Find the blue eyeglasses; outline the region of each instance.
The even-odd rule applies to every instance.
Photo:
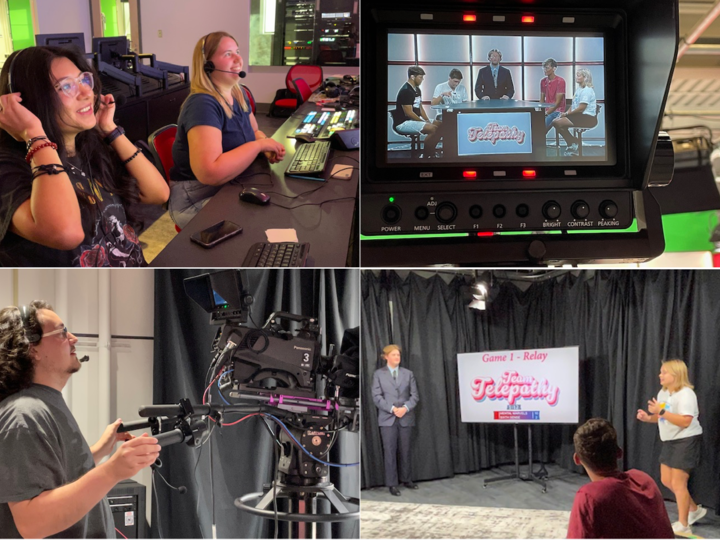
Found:
[[[80,85],[84,85],[92,90],[94,87],[94,81],[92,73],[88,72],[82,72],[77,78],[67,77],[61,79],[56,83],[55,88],[71,98],[76,98],[80,91]]]

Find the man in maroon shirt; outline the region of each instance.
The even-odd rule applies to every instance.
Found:
[[[584,467],[591,481],[579,489],[575,497],[569,523],[567,538],[675,538],[660,490],[650,476],[641,471],[633,469],[623,472],[618,470],[617,462],[622,456],[622,450],[618,447],[616,431],[608,421],[594,417],[578,428],[574,436],[575,453],[573,457],[576,464]]]
[[[564,112],[566,108],[566,83],[563,78],[555,74],[558,64],[553,58],[548,58],[543,64],[543,69],[546,76],[540,82],[541,92],[540,103],[549,103],[553,104],[545,109],[546,135],[552,128],[552,122]]]

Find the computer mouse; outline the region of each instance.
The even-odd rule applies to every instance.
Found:
[[[315,139],[313,135],[308,133],[300,133],[295,135],[295,139],[302,142],[303,143],[310,143],[315,142]]]
[[[240,200],[246,202],[261,205],[267,205],[270,201],[270,196],[256,188],[244,188],[242,192],[239,195]]]

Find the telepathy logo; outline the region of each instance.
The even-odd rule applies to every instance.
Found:
[[[483,141],[488,141],[495,145],[499,141],[515,141],[519,146],[524,143],[526,136],[526,132],[520,129],[515,126],[511,127],[507,125],[502,126],[495,122],[491,122],[485,127],[472,127],[468,128],[468,142],[473,143]]]
[[[553,385],[546,379],[538,380],[531,376],[520,376],[517,371],[506,371],[497,385],[492,377],[478,377],[471,384],[473,400],[481,401],[487,398],[493,400],[507,400],[511,406],[519,399],[532,400],[545,399],[550,406],[556,405],[559,398],[559,387]]]

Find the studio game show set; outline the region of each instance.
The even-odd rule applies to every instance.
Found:
[[[367,129],[362,130],[362,249],[364,266],[451,264],[536,265],[601,262],[641,262],[658,256],[664,249],[661,213],[648,188],[668,185],[673,177],[674,157],[670,138],[659,130],[678,46],[678,0],[588,1],[511,1],[495,6],[471,3],[441,3],[422,0],[403,10],[376,0],[362,2],[363,77],[366,87],[375,89],[362,94],[361,116]]]

